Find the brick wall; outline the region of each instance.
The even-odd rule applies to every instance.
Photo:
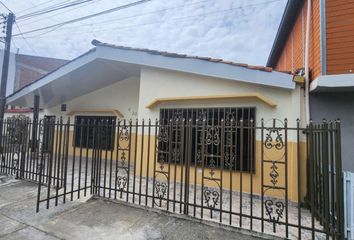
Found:
[[[53,71],[57,69],[68,61],[60,59],[50,58],[35,56],[19,54],[16,57],[16,64],[15,87],[15,91],[33,82],[42,77],[48,73]]]
[[[281,71],[287,71],[294,72],[298,69],[304,67],[305,49],[306,24],[307,10],[307,0],[305,0],[303,7],[300,11],[297,18],[293,28],[287,39],[286,43],[276,65],[275,69]],[[317,76],[321,74],[320,42],[320,11],[319,0],[313,0],[311,13],[312,15],[310,29],[309,61],[310,74],[312,79],[316,78]]]
[[[326,0],[326,33],[327,55],[326,54],[327,62],[327,74],[337,74],[354,73],[354,0]]]

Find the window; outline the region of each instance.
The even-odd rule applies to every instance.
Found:
[[[224,119],[225,123],[225,129],[223,145],[224,147],[223,151],[224,159],[223,164],[225,169],[230,169],[236,171],[254,171],[255,130],[250,128],[250,120],[255,118],[255,108],[201,108],[197,109],[160,109],[160,118],[161,124],[160,128],[159,149],[159,161],[165,162],[171,156],[171,163],[180,163],[181,159],[181,148],[186,149],[187,143],[191,147],[190,156],[192,165],[202,165],[202,149],[204,148],[204,166],[220,168],[222,164],[221,156],[222,158],[221,144],[217,144],[221,139],[222,135],[221,130],[221,120]],[[187,121],[192,118],[192,127],[191,131],[192,135],[188,140],[181,124],[175,124],[177,119],[184,119]],[[206,144],[206,140],[215,141],[214,144]],[[206,120],[203,135],[203,127],[202,120]],[[240,120],[243,119],[243,129],[241,129]],[[168,139],[163,136],[169,136]],[[204,135],[205,141],[202,141]],[[203,142],[205,147],[202,147]]]
[[[108,116],[76,116],[75,121],[75,139],[74,143],[76,147],[91,148],[96,148],[106,150],[113,150],[114,146],[114,139],[115,131],[116,117]]]

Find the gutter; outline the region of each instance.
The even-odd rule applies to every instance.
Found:
[[[305,70],[305,76],[304,74],[305,80],[305,108],[306,120],[306,124],[309,124],[310,120],[310,116],[309,97],[310,80],[309,71],[309,41],[311,14],[311,9],[312,1],[310,0],[308,0],[307,10],[306,25],[306,31],[305,50],[305,62],[304,66]]]

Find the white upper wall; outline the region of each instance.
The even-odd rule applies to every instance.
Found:
[[[44,114],[47,115],[54,115],[58,116],[67,117],[67,114],[72,111],[85,110],[107,110],[107,109],[120,111],[124,116],[124,118],[128,119],[133,118],[131,119],[137,118],[138,107],[139,99],[139,78],[127,78],[129,79],[122,80],[103,88],[94,91],[71,100],[63,103],[67,104],[67,112],[61,112],[61,105],[56,106],[48,109],[45,109]],[[79,113],[76,115],[113,115],[111,114],[106,114],[92,112],[92,113]]]
[[[256,84],[250,84],[218,78],[206,77],[192,74],[148,68],[143,68],[141,74],[139,104],[139,118],[149,118],[154,119],[159,117],[160,108],[164,108],[221,107],[256,107],[256,119],[258,126],[262,117],[266,121],[275,118],[282,120],[289,118],[289,125],[295,126],[297,118],[301,118],[300,91],[300,87],[293,90],[280,89],[272,87],[268,87]],[[170,103],[164,103],[159,105],[152,109],[145,108],[146,106],[157,98],[163,98],[195,96],[205,96],[226,95],[252,93],[258,93],[263,95],[277,104],[277,107],[273,108],[257,100],[225,100],[192,102]],[[268,80],[264,79],[265,83]]]

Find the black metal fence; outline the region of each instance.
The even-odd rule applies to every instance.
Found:
[[[293,122],[293,126],[288,126],[288,120],[278,120],[262,121],[257,125],[253,120],[233,119],[225,119],[216,124],[196,119],[187,121],[183,119],[147,121],[89,121],[73,122],[60,120],[56,121],[46,120],[39,121],[34,140],[32,130],[34,124],[29,121],[4,121],[1,172],[12,174],[22,178],[38,181],[38,192],[37,211],[88,195],[93,195],[111,199],[115,199],[234,226],[288,238],[308,239],[323,238],[334,238],[343,239],[343,196],[340,148],[340,122],[315,124],[311,123],[308,127],[300,127],[300,121]]]

